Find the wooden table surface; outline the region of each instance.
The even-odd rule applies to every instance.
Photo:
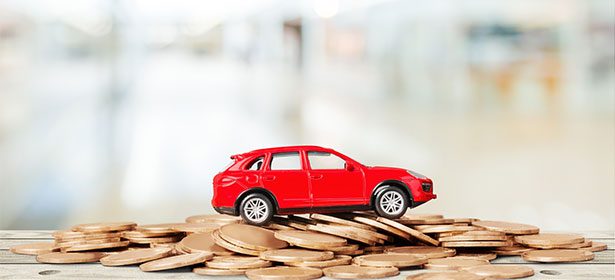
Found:
[[[81,278],[116,278],[125,279],[129,278],[144,279],[201,279],[205,278],[224,279],[245,279],[244,277],[200,276],[190,272],[189,268],[171,270],[163,272],[141,272],[137,266],[117,267],[105,267],[99,264],[54,265],[37,263],[34,256],[12,254],[9,250],[10,246],[40,241],[52,241],[51,231],[4,230],[0,232],[0,279],[16,279],[57,278],[62,279]],[[524,262],[520,257],[499,257],[491,263],[504,264],[523,264],[532,267],[535,272],[534,276],[526,279],[615,279],[615,232],[593,231],[580,232],[591,240],[608,244],[608,250],[596,253],[594,260],[587,262],[556,264],[545,264]],[[404,270],[399,276],[388,279],[403,279],[405,275],[414,274],[425,270]],[[328,279],[324,277],[320,279]]]

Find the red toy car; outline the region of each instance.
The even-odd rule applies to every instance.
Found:
[[[320,213],[342,212],[373,209],[381,216],[389,218],[400,218],[408,207],[415,207],[437,197],[433,193],[432,180],[415,172],[399,168],[366,166],[334,150],[316,146],[289,146],[256,150],[241,154],[231,156],[233,163],[224,171],[215,176],[213,182],[214,193],[212,203],[217,212],[226,214],[239,215],[249,224],[260,225],[267,224],[275,214]]]

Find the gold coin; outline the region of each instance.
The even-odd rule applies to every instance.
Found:
[[[312,214],[311,213],[310,218],[317,220],[324,221],[337,224],[350,226],[363,229],[368,230],[374,231],[375,229],[372,227],[368,225],[361,223],[359,223],[340,218],[332,216],[320,214]]]
[[[218,245],[217,245],[210,232],[205,233],[197,233],[191,234],[185,237],[179,242],[182,247],[189,253],[202,252],[211,252],[217,255],[229,255],[233,253]]]
[[[499,247],[492,250],[498,255],[507,256],[519,256],[523,253],[529,251],[534,250],[534,249],[522,246],[516,245],[511,246]]]
[[[160,243],[168,243],[177,242],[181,240],[183,236],[181,235],[174,235],[172,236],[153,237],[139,238],[135,237],[127,238],[131,243],[143,244]]]
[[[359,249],[359,250],[343,252],[335,252],[337,253],[353,256],[363,255],[365,252],[361,249]]]
[[[403,239],[409,240],[410,238],[410,234],[404,232],[398,229],[377,221],[376,219],[377,217],[355,216],[354,215],[353,220],[366,224],[384,231],[395,235],[402,238]]]
[[[444,237],[440,237],[438,240],[441,242],[454,241],[507,241],[508,239],[506,235],[474,235],[458,234],[456,235]]]
[[[175,246],[174,244],[173,249],[177,252],[175,253],[182,254],[190,254],[190,252],[179,243],[175,243]]]
[[[172,252],[172,249],[168,248],[149,248],[147,249],[132,250],[130,251],[124,251],[116,254],[110,255],[100,259],[101,263],[106,266],[119,266],[126,265],[137,264],[162,258],[169,256]]]
[[[516,223],[505,222],[499,221],[488,221],[483,220],[477,221],[472,222],[472,225],[491,230],[496,231],[503,232],[509,234],[521,235],[530,234],[536,234],[539,232],[539,228],[531,225]]]
[[[583,250],[587,250],[591,252],[597,252],[607,250],[607,244],[599,242],[592,242],[592,244],[590,247],[586,247],[580,248],[579,249]]]
[[[100,259],[106,255],[101,252],[88,252],[68,253],[54,252],[52,253],[42,254],[36,256],[36,260],[41,263],[62,264],[83,263],[96,262]]]
[[[147,234],[170,234],[176,233],[180,232],[176,230],[173,228],[179,224],[177,223],[163,223],[161,224],[150,224],[137,226],[136,229],[138,231]]]
[[[195,274],[207,276],[229,276],[244,275],[247,270],[241,269],[218,269],[206,267],[199,267],[192,269]]]
[[[414,275],[408,276],[405,280],[484,280],[488,278],[478,275],[463,271],[442,271],[440,272],[431,272],[421,273]]]
[[[424,256],[430,259],[433,258],[442,258],[447,257],[454,256],[456,252],[455,249],[449,248],[438,247],[428,246],[405,246],[401,247],[394,247],[385,249],[385,253],[397,253],[410,254],[415,255]]]
[[[384,252],[384,251],[386,247],[384,246],[368,246],[363,248],[364,252],[369,253],[380,253]]]
[[[302,249],[279,249],[275,250],[272,250],[261,252],[259,256],[262,259],[271,261],[284,262],[294,262],[313,261],[317,261],[328,260],[333,259],[334,255],[332,251],[317,251]]]
[[[72,227],[72,231],[87,232],[108,232],[119,231],[132,230],[137,224],[133,222],[103,222],[101,223],[89,223],[76,225]]]
[[[444,218],[444,216],[440,214],[419,213],[405,213],[400,219],[412,220],[416,220],[435,219],[440,219]]]
[[[155,260],[144,263],[139,266],[142,271],[156,271],[165,270],[188,266],[197,264],[202,263],[213,258],[213,253],[208,253],[202,252],[198,253],[179,255],[173,256]]]
[[[123,232],[87,232],[65,231],[57,231],[52,234],[55,240],[62,242],[67,241],[84,240],[97,239],[114,238],[118,238],[123,236]]]
[[[527,261],[542,262],[548,263],[555,262],[569,262],[586,261],[594,259],[594,254],[588,250],[572,249],[551,249],[549,250],[533,250],[522,254],[522,258]]]
[[[571,244],[557,245],[540,245],[536,244],[529,246],[533,248],[544,249],[575,249],[586,248],[591,247],[593,242],[589,240],[586,240],[583,242]]]
[[[166,232],[160,233],[154,233],[135,231],[137,230],[133,231],[127,231],[121,232],[121,236],[126,239],[133,238],[143,238],[158,237],[176,236],[178,233],[174,232],[170,233]]]
[[[377,220],[378,221],[388,225],[396,228],[402,231],[407,233],[423,242],[436,246],[440,245],[438,241],[418,231],[397,222],[383,217],[378,217]]]
[[[445,225],[415,225],[417,226],[413,226],[413,228],[423,233],[433,233],[454,232],[458,232],[467,231],[475,229],[477,229],[476,227],[468,226]]]
[[[308,249],[322,250],[326,250],[334,252],[335,254],[342,255],[347,255],[348,252],[354,252],[360,249],[358,244],[348,244],[348,245],[336,247],[330,247],[324,248],[325,247],[309,248]]]
[[[275,280],[282,279],[305,280],[316,279],[322,277],[322,272],[320,269],[307,267],[298,267],[276,266],[278,267],[273,267],[250,270],[245,273],[248,278],[254,280]]]
[[[465,252],[461,253],[457,253],[456,256],[456,257],[463,258],[470,258],[487,260],[489,261],[497,258],[497,254],[495,253],[470,253]]]
[[[231,243],[251,250],[261,251],[284,248],[288,246],[287,242],[275,238],[273,231],[252,225],[242,224],[229,224],[224,226],[223,226],[218,230],[220,237],[221,237]]]
[[[319,232],[333,235],[357,241],[370,245],[375,245],[376,243],[375,239],[362,236],[360,236],[356,233],[350,229],[346,228],[342,226],[337,226],[321,224],[315,225],[307,225],[307,229],[310,230]]]
[[[261,251],[253,250],[241,247],[231,243],[223,238],[219,235],[219,230],[216,230],[212,232],[212,237],[216,243],[218,245],[230,251],[248,255],[256,256],[260,256],[259,255]]]
[[[110,243],[119,242],[122,240],[119,238],[110,238],[106,239],[100,239],[84,240],[66,241],[60,242],[56,241],[56,245],[62,248],[66,248],[78,245],[89,244],[93,244]]]
[[[489,264],[489,261],[480,259],[452,257],[436,259],[431,259],[423,266],[428,269],[451,270],[458,270],[467,267],[475,266],[480,265]]]
[[[280,224],[273,222],[264,227],[271,230],[293,230],[296,228],[293,228],[293,227]]]
[[[320,233],[307,231],[293,230],[282,230],[274,233],[274,236],[278,239],[300,246],[301,245],[306,244],[314,246],[321,246],[326,247],[330,246],[335,247],[343,246],[347,244],[347,240],[339,237],[327,234]]]
[[[521,278],[528,277],[534,275],[534,271],[531,267],[519,265],[493,265],[489,264],[487,265],[483,265],[471,267],[464,268],[463,270],[474,274],[490,278],[501,279]]]
[[[307,230],[307,223],[305,223],[298,221],[292,220],[288,218],[276,216],[272,217],[272,222],[290,227],[301,230]]]
[[[57,252],[61,249],[53,242],[37,242],[35,243],[23,244],[10,247],[10,252],[17,254],[30,255],[37,255],[55,252]]]
[[[368,236],[368,237],[377,239],[377,242],[382,244],[386,243],[384,241],[394,242],[394,238],[385,234],[379,232],[362,229],[351,227],[353,228],[348,228],[363,236]]]
[[[354,264],[362,266],[383,267],[389,267],[393,266],[398,268],[403,267],[419,266],[424,264],[428,261],[427,257],[411,254],[389,253],[383,254],[375,254],[359,256],[354,258],[353,261]]]
[[[175,249],[175,246],[179,243],[174,243],[170,242],[172,243],[150,243],[150,248],[168,248]]]
[[[309,267],[322,268],[329,267],[333,266],[346,265],[350,263],[352,259],[352,257],[345,255],[335,255],[333,259],[328,260],[316,261],[289,262],[288,262],[283,263],[290,266]]]
[[[516,236],[514,240],[518,243],[528,246],[532,247],[537,246],[548,246],[567,245],[579,243],[583,243],[585,240],[583,236],[575,234],[567,234],[545,233],[539,233],[541,234],[528,235]]]
[[[407,225],[440,225],[453,224],[455,220],[451,219],[440,218],[422,219],[408,219],[403,218],[399,219],[396,219],[396,221],[402,224]]]
[[[325,276],[332,278],[345,279],[375,278],[382,278],[387,277],[394,276],[399,274],[399,269],[395,267],[366,267],[355,265],[343,265],[337,266],[323,268],[322,270]]]
[[[478,228],[477,230],[473,230],[460,233],[460,234],[478,236],[484,235],[489,236],[507,236],[506,233],[502,232],[484,229]]]
[[[308,228],[317,227],[323,228],[327,228],[334,231],[341,232],[354,237],[356,241],[364,240],[369,241],[373,245],[377,243],[384,244],[389,237],[385,235],[371,231],[366,230],[349,226],[336,224],[320,224],[320,223],[312,226],[308,226]]]
[[[222,269],[252,269],[268,267],[272,265],[271,261],[263,260],[258,257],[238,256],[217,256],[211,260],[206,262],[206,266],[211,268]]]
[[[190,216],[184,220],[188,223],[201,223],[220,224],[220,225],[232,223],[238,223],[242,220],[241,219],[240,217],[222,214],[213,214],[209,215],[198,215]]]
[[[101,243],[97,244],[82,244],[76,245],[66,248],[66,251],[69,252],[85,251],[94,250],[106,249],[115,248],[125,247],[129,245],[129,241],[120,241],[118,242]]]
[[[462,223],[466,224],[470,224],[475,221],[477,221],[480,219],[472,218],[451,218],[454,222],[454,223],[458,224]]]
[[[441,246],[444,247],[450,247],[454,248],[465,247],[500,247],[509,246],[512,244],[508,241],[451,241],[449,242],[442,242]]]
[[[176,231],[189,233],[210,232],[214,230],[219,228],[221,226],[220,224],[202,223],[179,223],[181,224],[176,224],[172,229]]]
[[[308,229],[318,227],[331,230],[335,232],[341,232],[347,234],[345,235],[356,237],[358,241],[363,240],[369,240],[370,243],[378,243],[383,244],[387,241],[391,241],[395,240],[392,237],[373,231],[363,229],[344,225],[336,224],[320,224],[308,226]],[[347,237],[351,240],[353,238]]]

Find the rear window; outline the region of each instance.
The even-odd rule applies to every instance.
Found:
[[[261,170],[264,162],[264,156],[260,156],[252,160],[247,164],[245,165],[244,170],[249,170],[256,171]]]

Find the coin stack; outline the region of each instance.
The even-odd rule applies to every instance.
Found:
[[[423,273],[408,276],[407,279],[462,279],[521,278],[533,275],[533,270],[528,266],[490,264],[499,256],[521,256],[525,261],[542,262],[571,262],[592,260],[595,252],[607,249],[605,244],[594,242],[576,234],[541,233],[538,227],[516,223],[480,220],[473,218],[448,218],[434,214],[408,214],[399,219],[393,220],[377,216],[372,212],[351,212],[353,213],[276,216],[267,227],[259,227],[241,223],[240,218],[226,215],[200,215],[188,217],[184,223],[137,225],[131,222],[85,224],[77,225],[68,230],[53,233],[56,242],[42,242],[11,247],[13,253],[36,255],[40,263],[72,263],[99,262],[106,266],[138,265],[142,271],[159,271],[189,266],[198,275],[244,275],[251,279],[279,279],[285,277],[299,279],[314,279],[324,276],[341,279],[378,278],[398,275],[401,269],[426,269]]]
[[[55,244],[59,247],[62,252],[76,252],[98,250],[120,250],[128,246],[129,242],[121,239],[122,234],[135,228],[136,223],[130,222],[113,222],[111,223],[92,223],[75,225],[69,230],[61,231],[57,231],[52,234],[55,240]]]
[[[131,243],[144,245],[147,247],[169,247],[180,241],[185,235],[184,233],[175,229],[176,224],[149,224],[147,225],[141,225],[136,227],[135,230],[123,232],[122,237]]]

